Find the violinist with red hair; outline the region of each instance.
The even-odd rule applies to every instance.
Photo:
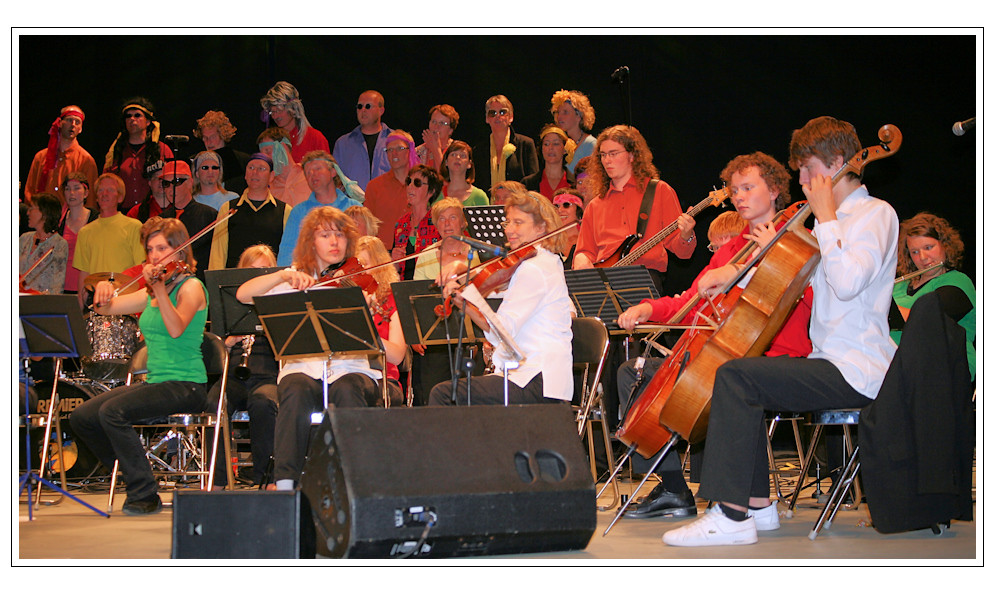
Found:
[[[300,358],[283,365],[278,377],[279,410],[277,415],[273,453],[275,489],[291,491],[299,480],[307,453],[312,413],[323,409],[324,391],[322,380],[327,364],[328,404],[339,408],[350,407],[383,406],[380,383],[383,379],[383,372],[371,368],[367,355],[340,355],[330,359],[323,357]],[[358,249],[358,231],[351,217],[334,207],[324,206],[311,211],[304,219],[294,250],[293,266],[251,279],[239,287],[235,297],[244,303],[252,303],[254,297],[310,289],[324,279],[341,276],[343,266],[358,260],[372,265],[390,261],[385,249]],[[406,347],[392,298],[384,300],[382,295],[366,295],[387,354],[388,395],[393,403],[402,400],[397,365],[405,358]]]
[[[162,507],[154,477],[134,424],[142,420],[182,412],[201,412],[207,405],[207,376],[201,350],[209,300],[203,283],[194,277],[196,263],[189,248],[175,249],[188,241],[188,232],[179,219],[152,217],[142,226],[141,237],[146,253],[146,263],[141,270],[147,290],[115,295],[115,286],[107,281],[98,282],[94,292],[94,310],[101,315],[141,314],[139,323],[148,351],[147,382],[116,388],[87,401],[73,411],[70,421],[75,432],[108,469],[117,460],[127,486],[127,497],[122,510],[126,515],[156,514]]]
[[[572,303],[569,297],[561,259],[558,254],[563,240],[560,234],[545,239],[539,245],[515,251],[559,228],[561,224],[559,215],[547,198],[535,192],[512,191],[504,203],[506,211],[505,232],[512,253],[503,260],[508,261],[534,251],[534,256],[522,258],[515,268],[509,267],[500,272],[512,271],[500,306],[491,318],[500,327],[492,327],[492,323],[474,307],[466,307],[470,317],[483,331],[488,341],[497,346],[494,355],[495,373],[472,379],[468,398],[466,379],[458,380],[454,394],[451,382],[438,383],[429,394],[430,405],[504,404],[504,364],[515,359],[500,336],[510,337],[524,359],[508,373],[508,404],[569,403],[573,397],[572,352]],[[479,306],[486,282],[475,284],[474,277],[464,289],[458,290],[457,278],[449,276],[443,291],[444,296],[453,296],[453,303],[462,308],[466,302]],[[497,278],[498,272],[485,276]]]

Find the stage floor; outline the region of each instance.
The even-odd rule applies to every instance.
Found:
[[[657,519],[641,520],[621,519],[606,536],[602,535],[616,512],[598,512],[598,528],[585,550],[508,556],[442,560],[451,564],[550,565],[697,565],[716,559],[732,565],[751,561],[749,565],[823,565],[827,564],[908,565],[982,565],[977,522],[955,522],[939,536],[928,530],[886,535],[867,526],[866,504],[855,510],[841,510],[832,525],[812,541],[808,537],[820,511],[815,501],[804,490],[792,519],[782,517],[780,530],[760,533],[760,542],[751,546],[726,547],[676,548],[662,544],[661,533],[687,520]],[[172,510],[168,506],[160,514],[133,518],[119,513],[125,498],[123,491],[115,495],[115,513],[106,519],[67,497],[59,504],[33,507],[33,520],[28,522],[28,509],[23,497],[16,509],[12,556],[12,565],[47,565],[49,560],[59,560],[57,566],[148,565],[191,564],[189,560],[170,561]],[[99,509],[106,509],[107,487],[87,493],[72,489],[73,494]],[[356,561],[319,559],[320,564],[360,564]],[[214,565],[243,565],[239,560],[220,560]],[[621,486],[623,492],[630,491],[639,483],[625,481]],[[172,491],[163,491],[163,502],[171,502]],[[656,483],[648,482],[640,493],[645,494]],[[699,510],[705,509],[705,502],[698,501]],[[601,503],[610,503],[606,496]]]

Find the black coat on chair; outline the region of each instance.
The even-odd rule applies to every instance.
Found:
[[[883,534],[933,527],[954,519],[971,521],[973,514],[972,491],[972,463],[975,441],[971,380],[967,363],[964,330],[942,311],[938,297],[931,293],[920,298],[912,308],[901,342],[877,398],[861,412],[859,426],[861,473],[867,501],[875,529]]]

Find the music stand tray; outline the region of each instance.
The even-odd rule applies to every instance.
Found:
[[[237,290],[245,282],[255,277],[281,270],[281,267],[268,267],[266,268],[236,268],[205,271],[205,278],[210,302],[209,309],[212,333],[221,336],[256,334],[262,333],[263,329],[253,305],[241,303],[236,297]]]
[[[630,333],[617,325],[617,318],[628,308],[638,304],[644,299],[657,299],[659,295],[648,271],[643,265],[600,268],[564,271],[569,293],[579,317],[598,317],[604,322],[611,335]]]
[[[484,206],[464,206],[464,215],[467,222],[467,233],[471,238],[498,246],[505,246],[507,241],[502,224],[505,220],[505,210],[503,205],[486,205]],[[494,257],[490,254],[486,254],[484,260]]]
[[[463,312],[455,307],[447,318],[442,318],[435,314],[435,306],[442,306],[444,301],[440,289],[433,286],[433,281],[426,280],[396,282],[391,285],[406,344],[419,344],[428,346],[444,344],[453,344],[458,342],[459,324],[464,324],[462,343],[483,343],[486,339]],[[500,303],[501,299],[487,299],[495,310]],[[447,335],[447,324],[450,330]]]
[[[70,295],[21,295],[19,299],[20,357],[50,357],[55,359],[53,386],[45,428],[46,432],[42,456],[43,464],[47,457],[49,438],[54,420],[61,461],[61,429],[58,415],[54,414],[58,407],[57,381],[61,373],[63,358],[86,357],[92,355],[92,348],[86,335],[84,323],[76,296]],[[27,472],[20,478],[19,492],[26,488],[28,493],[28,519],[33,521],[31,484],[39,482],[105,517],[110,516],[76,497],[31,470],[30,409],[25,403],[25,412]],[[64,467],[60,467],[60,476],[64,487],[66,482]]]
[[[387,397],[386,354],[362,290],[358,286],[332,289],[320,289],[254,297],[257,314],[277,360],[286,361],[311,357],[324,357],[328,359],[337,355],[364,355],[382,362],[380,369],[383,377],[381,383],[385,406],[390,405]]]

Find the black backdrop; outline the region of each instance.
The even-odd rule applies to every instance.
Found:
[[[486,97],[505,93],[515,105],[515,130],[534,137],[550,119],[550,98],[558,88],[577,89],[589,95],[598,115],[594,133],[616,123],[632,123],[646,136],[662,177],[675,188],[686,208],[700,200],[718,181],[720,169],[735,155],[761,149],[786,163],[790,133],[814,116],[832,115],[854,123],[864,145],[877,143],[876,130],[886,122],[900,127],[905,139],[897,156],[869,165],[864,178],[872,194],[893,203],[901,220],[925,209],[947,218],[962,232],[967,248],[964,271],[975,277],[976,161],[977,129],[960,138],[950,132],[953,123],[976,115],[976,64],[979,39],[970,30],[961,35],[756,35],[726,34],[630,36],[616,34],[564,35],[441,35],[423,29],[391,36],[327,35],[130,35],[134,30],[118,28],[119,35],[45,36],[24,32],[15,39],[19,66],[17,175],[24,180],[34,153],[45,145],[47,129],[64,104],[78,103],[87,115],[80,141],[100,164],[119,127],[119,106],[129,96],[143,95],[153,102],[164,133],[191,135],[187,156],[202,147],[191,133],[196,119],[209,109],[224,110],[239,130],[231,145],[252,153],[254,140],[261,127],[259,98],[279,79],[298,87],[309,121],[331,142],[356,126],[354,106],[359,93],[371,87],[386,96],[385,124],[410,131],[418,143],[432,105],[450,102],[462,117],[453,137],[475,143],[489,133],[482,114]],[[693,260],[674,264],[664,289],[671,294],[684,289],[709,256],[703,240]],[[613,82],[610,75],[621,65],[630,69],[626,85]],[[716,211],[710,208],[698,220],[701,239]],[[791,197],[804,198],[795,181]]]

